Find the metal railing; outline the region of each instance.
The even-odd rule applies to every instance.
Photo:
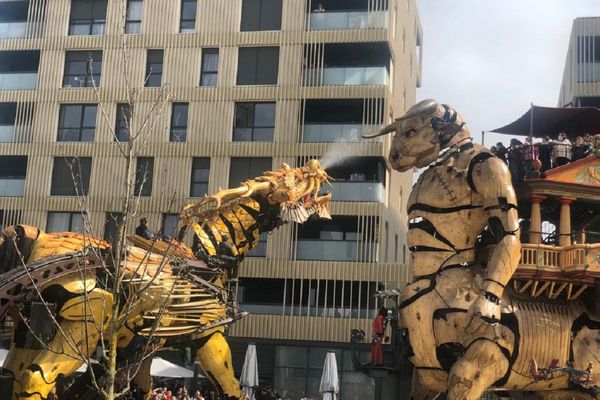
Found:
[[[365,11],[332,11],[334,12],[311,13],[309,30],[332,30],[355,29],[387,28],[388,24],[388,11],[375,11],[371,12]]]

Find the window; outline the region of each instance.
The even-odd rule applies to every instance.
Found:
[[[72,0],[71,5],[71,10],[69,26],[69,35],[103,35],[104,31],[106,18],[107,0]]]
[[[177,237],[178,233],[177,229],[179,220],[179,214],[174,214],[168,213],[170,214],[163,214],[162,218],[161,231],[161,235],[164,237]]]
[[[145,87],[160,87],[162,83],[163,56],[163,50],[148,50],[147,54],[146,71],[146,76]]]
[[[188,103],[173,103],[171,120],[170,139],[171,142],[185,142],[186,140],[187,129],[188,121]]]
[[[210,158],[193,158],[191,178],[190,193],[190,197],[200,197],[205,195],[208,191],[208,186],[210,170]]]
[[[0,156],[0,196],[13,197],[19,197],[24,195],[24,189],[27,170],[27,166],[28,156],[14,156]]]
[[[100,86],[102,66],[102,51],[66,51],[63,83],[63,87],[87,87]]]
[[[91,171],[91,165],[92,161],[91,157],[55,157],[52,175],[51,191],[51,195],[56,196],[70,196],[87,195],[89,190],[89,186]]]
[[[197,10],[197,0],[182,0],[181,5],[180,29],[180,33],[189,33],[195,31],[195,26]]]
[[[236,103],[235,108],[235,122],[233,134],[233,141],[273,141],[275,121],[275,103]]]
[[[96,121],[97,105],[93,104],[60,104],[59,121],[57,141],[62,142],[94,142]]]
[[[277,84],[278,75],[279,47],[245,47],[239,49],[239,54],[237,80],[237,85],[273,85]]]
[[[259,240],[256,246],[252,249],[246,254],[249,257],[266,257],[267,246],[268,232],[264,232],[259,235]]]
[[[267,157],[255,157],[253,158],[232,158],[230,166],[229,183],[230,188],[238,187],[243,181],[263,175],[265,171],[268,171],[272,169],[272,159]]]
[[[282,8],[282,0],[242,0],[242,12],[241,31],[256,31],[279,30],[281,29]]]
[[[103,239],[110,243],[115,243],[117,241],[119,233],[119,228],[123,221],[123,214],[116,212],[110,212],[106,214],[106,218],[104,228],[104,232]]]
[[[0,103],[0,142],[11,142],[15,141],[15,126],[17,111],[17,105],[16,101],[11,103]]]
[[[153,179],[154,157],[137,157],[136,177],[135,186],[134,192],[135,196],[151,196],[152,190]]]
[[[141,26],[143,11],[143,0],[128,0],[127,5],[125,27],[125,34],[139,34],[141,31]]]
[[[46,230],[48,232],[73,232],[84,233],[84,214],[80,212],[48,212],[48,216]]]
[[[115,127],[115,132],[116,136],[115,141],[125,142],[129,141],[131,124],[132,112],[130,105],[127,103],[118,103],[117,106],[117,111]]]
[[[216,86],[217,84],[218,73],[219,55],[219,48],[206,48],[202,50],[202,65],[200,86]]]
[[[285,291],[285,279],[245,278],[241,278],[239,284],[237,294],[237,299],[242,309],[254,314],[277,315],[281,315],[283,310],[284,297]]]
[[[0,90],[29,90],[36,89],[38,77],[38,69],[40,57],[40,50],[34,51],[0,51]]]

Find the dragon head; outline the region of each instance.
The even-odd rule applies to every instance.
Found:
[[[279,217],[285,222],[291,221],[301,223],[305,222],[310,217],[315,215],[321,218],[330,219],[329,203],[331,199],[331,193],[320,193],[321,187],[325,183],[332,179],[321,166],[318,160],[311,159],[303,167],[291,168],[285,163],[279,168],[255,179],[256,182],[269,182],[270,186],[269,193],[265,196],[270,205],[278,205],[280,209]]]
[[[394,169],[403,172],[415,167],[425,167],[438,159],[442,151],[463,140],[470,138],[470,134],[461,117],[453,108],[445,104],[441,104],[434,100],[428,99],[420,102],[411,107],[406,113],[387,126],[381,129],[363,136],[367,138],[373,138],[395,132],[389,156],[389,161]]]

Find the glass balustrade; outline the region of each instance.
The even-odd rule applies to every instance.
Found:
[[[338,12],[310,13],[310,30],[330,30],[353,29],[387,28],[388,11],[376,11],[372,12],[364,11],[342,11]]]
[[[385,138],[381,136],[374,139],[366,139],[362,138],[362,134],[368,133],[380,128],[379,125],[344,124],[315,124],[309,123],[304,125],[304,130],[303,141],[308,143],[327,142],[370,142],[375,141],[382,142]]]
[[[19,38],[26,36],[27,28],[27,22],[0,22],[0,39]]]
[[[0,196],[13,197],[23,196],[24,193],[25,179],[0,179]]]
[[[357,261],[359,245],[357,241],[343,241],[321,240],[299,239],[297,242],[297,254],[296,258],[299,260],[313,260],[336,261],[341,261],[352,262]],[[373,249],[375,244],[371,243],[361,243],[360,245],[363,255],[363,259],[370,258],[365,255],[371,253],[371,259],[375,258]]]
[[[331,182],[331,187],[327,187],[327,190],[332,192],[333,201],[351,201],[374,202],[383,202],[385,190],[383,183],[377,182]]]
[[[14,73],[0,73],[0,90],[19,90],[36,89],[37,83],[37,72],[26,72],[22,73],[16,72]]]
[[[6,143],[7,142],[14,142],[15,136],[15,129],[14,125],[0,125],[0,142]]]
[[[304,84],[307,86],[312,86],[335,85],[339,86],[356,85],[384,85],[388,84],[388,72],[386,66],[370,66],[368,67],[326,67],[322,69],[311,68],[304,70]]]
[[[281,304],[277,305],[269,304],[254,304],[240,303],[240,308],[243,310],[248,312],[252,314],[263,315],[282,315],[283,305]]]
[[[577,63],[577,82],[600,82],[600,63]]]

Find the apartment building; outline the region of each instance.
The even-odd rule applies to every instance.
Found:
[[[288,225],[262,237],[261,244],[241,266],[238,298],[242,308],[252,313],[229,328],[230,339],[238,372],[247,343],[257,342],[260,378],[295,399],[316,394],[326,351],[335,350],[340,370],[342,396],[346,399],[374,399],[374,381],[352,370],[348,341],[352,327],[368,331],[379,304],[373,293],[378,289],[396,287],[407,281],[406,215],[405,205],[412,182],[411,174],[393,172],[386,160],[391,140],[363,141],[361,134],[391,121],[414,103],[416,88],[421,81],[422,33],[414,0],[128,0],[125,13],[111,0],[0,0],[0,225],[23,222],[50,231],[81,230],[83,222],[80,194],[86,194],[87,216],[96,234],[109,239],[118,217],[124,164],[116,142],[128,140],[129,131],[124,116],[132,112],[132,126],[139,123],[163,85],[168,84],[174,100],[168,106],[135,166],[146,182],[139,188],[140,206],[152,229],[173,232],[179,210],[189,202],[282,164],[297,165],[312,157],[334,160],[328,171],[333,177],[332,221],[310,221],[301,226]],[[129,56],[127,80],[144,91],[134,111],[128,109],[123,71],[123,39]],[[117,138],[112,135],[109,122],[114,125]]]
[[[573,22],[559,99],[559,107],[578,107],[591,106],[600,107],[600,16],[594,17],[577,18]]]

